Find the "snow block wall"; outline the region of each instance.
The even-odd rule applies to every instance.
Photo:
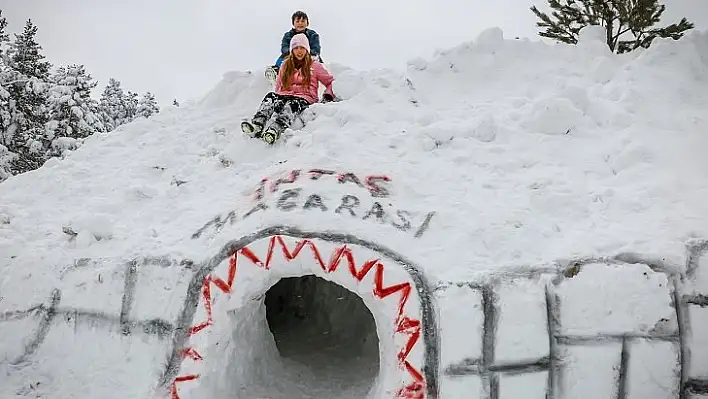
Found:
[[[82,260],[66,268],[65,287],[84,287],[78,290],[56,288],[43,303],[0,314],[0,330],[4,342],[14,341],[18,350],[2,356],[17,368],[34,356],[47,360],[33,365],[43,375],[84,381],[87,396],[110,395],[115,386],[91,383],[91,379],[113,380],[125,396],[143,397],[157,385],[170,392],[171,398],[199,398],[240,391],[246,397],[261,397],[256,389],[276,383],[281,365],[264,317],[264,295],[279,279],[312,274],[340,285],[360,297],[375,319],[380,367],[372,385],[364,387],[371,397],[430,398],[605,398],[699,398],[708,395],[708,364],[697,348],[705,348],[708,325],[708,241],[689,242],[687,273],[681,274],[660,263],[629,254],[609,258],[579,259],[487,277],[484,281],[440,282],[432,287],[418,266],[389,249],[344,233],[307,232],[280,225],[230,242],[203,264],[163,257],[145,258],[121,262],[108,259]],[[92,282],[71,280],[71,271],[91,267],[100,271]],[[86,351],[86,344],[94,345],[95,363],[73,360],[72,351]],[[149,385],[118,385],[127,381],[144,381],[144,374],[154,375],[157,367],[162,374]],[[39,380],[27,385],[27,392],[46,382]],[[166,292],[153,292],[156,279]],[[60,389],[56,394],[85,396]],[[51,357],[43,353],[43,348],[52,348]],[[56,358],[56,348],[63,348],[61,358]],[[295,388],[286,383],[282,392]]]
[[[440,309],[442,397],[464,397],[464,392],[477,392],[479,398],[647,398],[652,397],[695,398],[708,396],[708,382],[705,355],[708,298],[704,294],[708,286],[700,277],[700,264],[708,264],[708,241],[689,243],[689,262],[687,275],[677,274],[665,265],[630,254],[609,258],[579,259],[494,277],[482,283],[463,282],[443,284],[436,288],[436,306]]]
[[[179,282],[192,265],[190,261],[178,261],[168,257],[145,257],[134,259],[101,258],[95,259],[80,259],[70,265],[62,265],[61,280],[55,282],[55,288],[49,293],[36,289],[23,298],[17,295],[2,298],[5,305],[11,309],[0,313],[0,334],[4,351],[0,353],[0,368],[1,372],[0,397],[19,397],[41,395],[48,397],[113,397],[117,389],[127,397],[149,397],[151,389],[145,376],[153,375],[168,354],[168,342],[175,329],[176,312],[171,312],[170,294],[185,290],[185,286]],[[155,291],[150,283],[157,280],[164,284],[164,290]],[[19,391],[12,387],[22,387]]]

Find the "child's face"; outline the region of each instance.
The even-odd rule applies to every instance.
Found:
[[[307,52],[307,51],[304,47],[298,46],[299,47],[295,47],[292,51],[293,54],[297,60],[302,60],[305,56]]]
[[[299,18],[294,21],[293,26],[294,27],[296,31],[303,31],[307,28],[309,24],[307,19],[303,18]]]

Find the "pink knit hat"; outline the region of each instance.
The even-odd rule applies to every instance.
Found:
[[[303,47],[307,50],[308,54],[310,52],[310,48],[309,41],[306,35],[301,33],[297,33],[299,34],[294,35],[291,40],[290,43],[290,51],[291,51],[296,47]]]

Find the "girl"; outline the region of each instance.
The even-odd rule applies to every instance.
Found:
[[[283,63],[279,71],[274,92],[270,92],[265,96],[251,121],[245,121],[240,124],[243,132],[257,138],[262,138],[267,144],[273,144],[280,136],[284,130],[290,126],[297,116],[309,106],[319,100],[318,92],[319,82],[323,83],[326,89],[322,99],[326,102],[333,101],[335,97],[332,88],[333,77],[318,61],[311,59],[309,42],[306,36],[301,33],[293,36],[290,42],[290,54]],[[263,131],[267,121],[274,120],[274,121]]]

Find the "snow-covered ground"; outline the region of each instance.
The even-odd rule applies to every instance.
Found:
[[[68,157],[0,184],[0,398],[150,398],[155,388],[173,389],[173,398],[354,398],[369,397],[487,398],[587,398],[679,398],[679,390],[708,398],[708,243],[708,32],[693,33],[678,42],[658,40],[650,49],[620,56],[608,53],[599,31],[586,29],[577,47],[504,39],[499,29],[487,29],[476,40],[442,52],[432,60],[412,60],[407,71],[359,71],[328,63],[342,102],[311,106],[307,125],[273,148],[241,136],[238,125],[252,114],[269,88],[260,71],[230,73],[198,103],[126,125],[109,134],[95,135]],[[285,277],[297,277],[276,295],[269,288]],[[312,273],[320,280],[297,279]]]

